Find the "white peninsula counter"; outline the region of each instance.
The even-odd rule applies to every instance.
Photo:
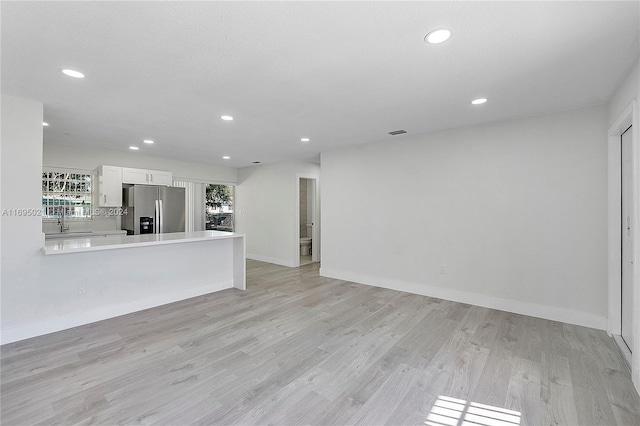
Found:
[[[66,255],[92,252],[111,251],[107,253],[99,253],[98,261],[102,263],[108,262],[115,269],[121,271],[128,267],[132,276],[139,275],[141,270],[149,270],[150,279],[161,280],[164,274],[172,275],[166,269],[181,272],[175,278],[179,281],[186,281],[193,278],[194,274],[204,267],[205,275],[213,279],[214,275],[228,277],[230,272],[233,277],[229,287],[234,287],[242,290],[246,289],[245,263],[245,243],[243,234],[218,231],[197,231],[160,234],[128,235],[111,235],[92,237],[46,239],[42,250],[45,255]],[[86,259],[80,260],[73,258],[72,263],[86,262]],[[220,264],[220,259],[224,259],[224,264]]]
[[[7,341],[11,341],[61,330],[195,297],[230,289],[246,290],[245,236],[241,234],[216,231],[199,231],[178,233],[137,235],[133,236],[113,235],[77,238],[60,238],[44,240],[36,279],[48,284],[39,288],[40,296],[47,301],[47,308],[38,312],[43,321],[7,329]],[[215,311],[215,295],[211,295],[211,311]]]
[[[45,240],[45,244],[42,250],[45,255],[55,255],[89,251],[123,249],[130,248],[174,244],[180,244],[203,241],[243,238],[244,236],[240,234],[220,231],[196,231],[194,232],[184,232],[161,234],[125,235],[105,235],[94,237],[78,237],[60,238]]]

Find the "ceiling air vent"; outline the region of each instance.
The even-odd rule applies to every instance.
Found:
[[[398,135],[408,133],[404,130],[395,130],[397,131],[392,131],[388,133],[391,135]]]
[[[259,164],[262,162],[258,161],[254,161],[253,164]]]

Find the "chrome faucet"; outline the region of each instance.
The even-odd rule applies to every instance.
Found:
[[[63,233],[68,230],[69,230],[69,225],[65,225],[64,220],[64,212],[59,216],[58,221],[58,225],[60,225],[60,232]]]

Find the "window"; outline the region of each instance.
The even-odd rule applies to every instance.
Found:
[[[42,174],[42,213],[43,219],[59,219],[63,213],[66,218],[91,219],[91,172],[87,171],[66,171],[44,170]]]
[[[233,202],[234,190],[234,186],[216,184],[206,184],[206,195],[205,199],[206,205],[206,229],[233,232],[234,228]]]

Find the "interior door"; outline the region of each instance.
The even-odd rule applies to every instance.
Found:
[[[633,198],[632,177],[633,166],[632,159],[632,132],[630,126],[621,136],[621,179],[622,197],[621,232],[622,241],[621,248],[622,252],[621,303],[621,335],[629,350],[632,351],[633,345],[633,281],[632,224],[632,202]]]

